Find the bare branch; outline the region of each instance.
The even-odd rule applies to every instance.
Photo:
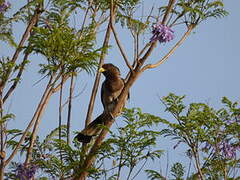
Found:
[[[147,43],[144,47],[140,52],[138,56],[139,57],[142,55],[151,44],[152,43]]]
[[[186,39],[190,34],[192,31],[194,27],[194,25],[190,26],[189,26],[188,30],[182,37],[175,45],[161,60],[154,64],[149,64],[145,66],[141,69],[141,71],[145,71],[147,69],[155,68],[162,64],[163,63],[168,59],[170,55],[172,55],[175,51]]]
[[[17,85],[20,81],[20,79],[21,77],[26,63],[25,63],[27,59],[29,54],[27,53],[26,53],[21,64],[17,75],[12,85],[7,92],[3,99],[3,105],[4,103],[7,99],[13,92],[15,89]]]
[[[84,27],[85,26],[88,13],[92,5],[93,1],[94,0],[90,0],[89,5],[84,16],[83,22],[81,28],[80,34],[80,38],[81,38]]]
[[[35,141],[37,134],[38,129],[40,124],[42,115],[45,110],[46,107],[49,101],[51,96],[56,92],[62,89],[63,84],[66,82],[69,77],[70,76],[65,75],[65,76],[60,73],[55,79],[48,87],[49,90],[47,91],[45,96],[40,106],[38,107],[36,111],[37,113],[36,115],[34,127],[32,133],[31,141],[29,147],[27,151],[27,155],[26,158],[25,163],[28,163],[31,159],[32,155],[32,151]],[[55,87],[53,87],[54,85],[60,77],[62,77],[61,82]],[[59,111],[61,111],[61,103],[60,101]],[[61,93],[60,95],[60,100],[61,98]],[[33,119],[35,117],[35,113],[34,115]],[[61,118],[61,114],[59,117]]]
[[[85,123],[85,128],[91,122],[93,110],[96,96],[99,84],[100,79],[100,75],[101,75],[99,71],[97,71],[95,80],[91,95],[90,100],[88,107],[88,109],[86,118]],[[103,44],[103,48],[105,48],[108,46],[111,32],[110,23],[109,21],[108,27],[106,32],[105,37]],[[104,62],[104,60],[106,55],[106,51],[107,50],[103,49],[101,53],[100,59],[99,62],[99,68],[101,67]]]
[[[7,166],[14,157],[18,151],[19,148],[25,139],[25,138],[27,135],[27,134],[35,122],[36,119],[39,114],[39,113],[46,98],[49,91],[50,86],[51,88],[52,77],[51,77],[47,85],[47,87],[46,87],[41,99],[35,112],[32,119],[29,123],[27,127],[23,133],[18,143],[13,151],[9,157],[5,162],[4,166]]]
[[[153,50],[156,46],[157,42],[156,41],[152,43],[151,43],[149,48],[145,54],[139,61],[139,66],[141,67],[149,56],[150,56]],[[168,8],[165,14],[162,22],[160,23],[165,24],[166,21],[172,9],[175,2],[175,0],[169,0]],[[140,54],[142,52],[141,50]],[[147,45],[144,47],[145,48]]]
[[[110,24],[112,31],[114,35],[115,40],[121,53],[126,64],[131,71],[133,70],[132,66],[130,64],[126,54],[124,51],[120,41],[119,41],[117,33],[114,26],[115,20],[114,9],[113,4],[113,0],[111,0],[110,16]]]
[[[35,121],[34,127],[31,135],[31,139],[30,144],[27,150],[26,161],[25,159],[25,164],[27,164],[31,161],[32,157],[32,152],[37,135],[38,129],[38,128],[40,124],[42,115],[45,110],[48,103],[52,94],[53,94],[52,88],[50,88],[48,92],[47,93],[47,94],[40,107],[39,110],[37,108],[38,113],[37,117]]]
[[[166,13],[164,15],[163,19],[161,23],[164,24],[165,24],[171,12],[173,7],[176,0],[169,0],[168,7]]]
[[[61,129],[62,121],[62,104],[63,90],[64,78],[62,75],[60,87],[59,100],[59,109],[58,107],[59,113],[59,140],[61,143],[62,136],[61,138],[62,127]],[[62,157],[62,153],[61,148],[60,146],[60,158],[61,162],[63,161]]]
[[[81,95],[86,89],[87,85],[86,83],[83,88],[79,93],[74,96],[72,96],[72,99],[74,99]],[[62,108],[69,103],[70,99],[69,97],[64,103],[63,102]],[[75,86],[75,84],[73,87],[74,90]]]
[[[19,55],[22,50],[22,48],[26,40],[27,40],[32,29],[37,22],[39,18],[41,13],[43,12],[40,7],[42,6],[40,5],[35,11],[35,12],[28,25],[23,35],[22,36],[22,37],[14,54],[11,60],[12,63],[15,63]],[[7,76],[8,78],[11,73],[11,68],[7,73]],[[6,82],[3,82],[2,86],[4,87],[4,86]],[[7,77],[6,79],[8,79]]]
[[[70,86],[69,95],[68,109],[67,122],[67,143],[69,146],[70,142],[70,132],[71,118],[72,102],[73,95],[74,85],[74,76],[72,73],[71,78]]]

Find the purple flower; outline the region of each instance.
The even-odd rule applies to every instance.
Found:
[[[217,148],[221,151],[222,154],[225,158],[230,159],[236,158],[236,153],[238,149],[239,151],[240,147],[240,146],[237,146],[231,143],[227,140],[226,140],[222,141],[223,142],[217,144]]]
[[[236,151],[240,148],[237,146],[235,146],[225,141],[224,143],[223,141],[222,149],[221,149],[226,158],[227,158],[231,159],[236,157]]]
[[[38,167],[37,166],[33,164],[29,164],[27,165],[19,163],[15,171],[16,173],[16,177],[20,179],[21,180],[27,180],[33,178],[36,172]]]
[[[153,35],[150,39],[150,41],[151,43],[157,40],[159,40],[160,43],[164,42],[168,42],[172,40],[173,40],[174,36],[173,34],[174,32],[171,28],[163,24],[155,24],[154,26],[153,24],[153,29],[152,31]]]
[[[6,9],[10,7],[11,6],[10,2],[5,2],[1,4],[0,7],[0,13],[2,13],[6,11]]]

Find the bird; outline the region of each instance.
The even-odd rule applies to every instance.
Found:
[[[107,113],[111,115],[112,119],[114,119],[111,113],[111,112],[115,106],[118,100],[118,98],[122,91],[124,87],[125,83],[123,79],[121,77],[120,71],[118,67],[110,63],[106,64],[103,64],[101,68],[99,68],[99,72],[103,74],[105,77],[105,79],[101,87],[101,101],[104,109],[102,114],[99,116],[93,121],[75,137],[79,142],[88,143],[91,141],[92,137],[98,134],[101,130],[102,129],[100,125],[104,125],[104,119],[106,119]],[[126,100],[129,96],[129,94],[126,98]]]
[[[106,113],[108,113],[112,111],[117,101],[120,94],[121,94],[122,90],[124,87],[124,80],[119,76],[121,75],[120,72],[119,68],[110,63],[109,64],[105,64],[98,70],[105,76],[105,80],[102,84],[101,91],[101,101],[103,105],[105,114]]]

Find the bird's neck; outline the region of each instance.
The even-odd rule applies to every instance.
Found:
[[[112,80],[110,81],[115,80],[122,79],[118,76],[114,76],[110,75],[105,78],[108,80]]]

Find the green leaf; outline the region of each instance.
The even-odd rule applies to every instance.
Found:
[[[149,169],[144,171],[147,173],[148,177],[149,180],[163,180],[167,179],[158,172],[153,170],[151,170]]]

